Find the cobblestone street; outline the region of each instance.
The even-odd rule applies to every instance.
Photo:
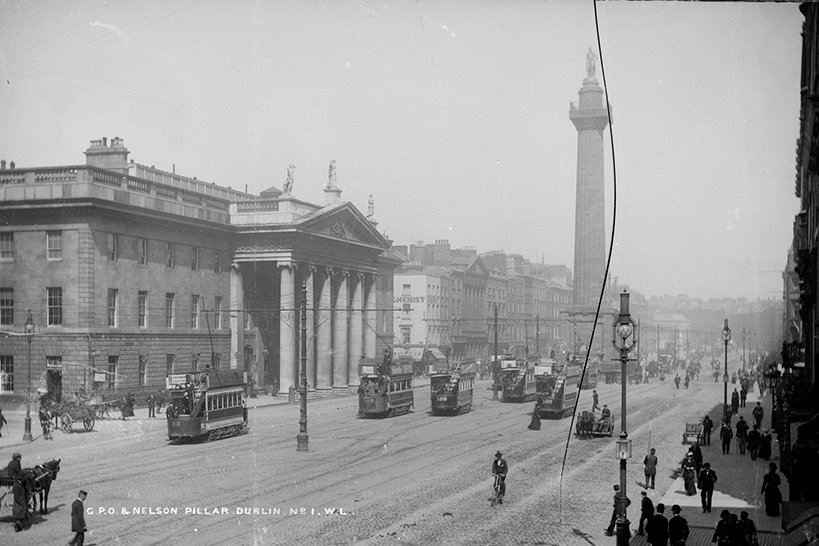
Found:
[[[55,433],[54,441],[45,441],[37,434],[32,444],[21,444],[23,414],[8,411],[11,437],[2,437],[0,460],[8,460],[15,449],[22,453],[24,468],[54,458],[62,458],[60,477],[52,484],[49,515],[39,516],[28,530],[14,534],[8,505],[0,513],[0,544],[60,544],[70,539],[70,505],[80,487],[88,491],[86,544],[361,544],[612,544],[614,539],[603,535],[611,514],[611,485],[619,480],[614,438],[576,439],[570,432],[570,419],[543,422],[540,432],[526,429],[533,403],[518,405],[493,401],[488,379],[476,382],[474,411],[458,417],[430,416],[428,386],[416,387],[414,413],[384,420],[356,419],[356,396],[328,396],[308,401],[309,452],[296,452],[299,407],[268,396],[250,400],[250,434],[203,444],[168,444],[164,414],[150,420],[142,408],[135,419],[98,421],[93,432]],[[639,499],[637,482],[642,479],[642,457],[650,445],[657,448],[660,461],[657,490],[669,489],[682,451],[680,440],[684,422],[698,419],[721,399],[722,387],[702,377],[687,390],[676,390],[672,381],[630,386],[628,393],[628,432],[634,443],[634,456],[628,465],[630,499]],[[502,450],[510,468],[505,504],[493,507],[489,501],[492,492],[491,463],[496,450]],[[619,385],[599,384],[600,401],[609,405],[616,416],[615,437],[620,428]],[[580,409],[591,407],[591,391],[581,391]],[[633,504],[629,516],[636,525],[638,510]],[[561,475],[564,451],[568,456]]]

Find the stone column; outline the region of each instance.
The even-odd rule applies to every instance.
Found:
[[[316,369],[316,389],[327,389],[332,388],[332,355],[331,320],[332,316],[331,309],[332,302],[331,295],[331,270],[326,268],[319,271],[319,289],[316,328]]]
[[[361,363],[363,326],[364,317],[362,303],[363,275],[359,273],[354,275],[351,279],[351,306],[349,341],[349,352],[348,385],[356,385],[359,381],[359,364]]]
[[[277,265],[280,272],[280,320],[279,327],[280,331],[279,342],[279,386],[280,392],[286,392],[290,386],[298,388],[298,381],[296,373],[298,358],[296,342],[296,298],[294,266],[291,262],[279,262]]]
[[[229,317],[230,339],[230,368],[244,370],[244,336],[243,303],[244,299],[243,294],[243,281],[239,264],[233,261],[229,271],[229,280],[230,284],[229,295],[230,300],[228,313]],[[256,377],[257,384],[261,385],[263,380],[261,377]]]
[[[376,353],[376,333],[377,329],[376,318],[376,275],[365,275],[366,294],[364,336],[364,352],[366,357],[378,359],[380,357]]]
[[[348,369],[349,364],[348,351],[348,287],[347,280],[349,276],[349,271],[342,271],[338,276],[338,289],[334,306],[333,321],[333,388],[347,388],[349,374]]]
[[[316,384],[316,360],[315,355],[316,349],[314,324],[316,315],[315,308],[314,276],[316,269],[313,265],[304,267],[303,281],[306,285],[307,289],[307,303],[308,309],[306,325],[307,329],[307,348],[306,371],[308,386],[314,389]]]

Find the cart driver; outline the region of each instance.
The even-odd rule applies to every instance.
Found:
[[[508,472],[508,466],[506,462],[502,457],[502,453],[498,450],[495,455],[495,459],[492,466],[492,474],[498,476],[500,481],[500,486],[498,496],[498,502],[502,505],[506,490],[505,483],[505,479]]]
[[[611,416],[611,411],[605,403],[601,411],[601,416],[600,423],[604,423],[608,424],[610,422]]]

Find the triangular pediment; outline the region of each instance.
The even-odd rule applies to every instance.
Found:
[[[487,277],[489,276],[489,270],[486,266],[483,260],[479,256],[466,268],[465,272],[470,274]]]
[[[333,239],[355,244],[361,244],[386,250],[391,246],[390,242],[379,233],[374,225],[366,218],[349,202],[339,202],[322,208],[302,218],[296,225],[301,233],[308,233],[320,238]]]

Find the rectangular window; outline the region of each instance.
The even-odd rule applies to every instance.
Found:
[[[196,271],[199,269],[199,257],[200,251],[199,247],[192,247],[191,260],[191,270]]]
[[[62,291],[61,287],[47,287],[47,326],[58,326],[62,325],[63,316],[62,309]]]
[[[242,314],[243,318],[243,326],[245,330],[249,329],[250,325],[250,313],[247,307],[247,302],[243,300],[243,310]]]
[[[191,355],[192,359],[192,371],[197,373],[198,369],[199,353],[194,353]]]
[[[222,296],[215,296],[215,301],[214,308],[215,314],[214,329],[222,329]]]
[[[170,375],[173,374],[174,370],[174,354],[166,354],[166,375]]]
[[[175,264],[175,250],[174,243],[166,242],[166,264],[167,268],[174,268]]]
[[[107,302],[107,321],[109,327],[118,327],[118,289],[108,289]]]
[[[174,328],[174,313],[175,295],[172,293],[166,293],[165,300],[165,308],[166,328]]]
[[[14,324],[14,292],[13,288],[2,287],[0,290],[0,325],[9,326]]]
[[[143,266],[147,264],[148,256],[148,239],[138,239],[138,265],[143,265]]]
[[[114,390],[117,385],[117,368],[118,356],[112,356],[108,355],[108,371],[106,379],[107,379],[107,388],[110,390]]]
[[[138,376],[139,386],[142,387],[147,384],[147,365],[148,355],[139,355],[139,371]]]
[[[222,265],[222,252],[216,249],[214,259],[214,270],[216,274],[221,274],[223,266]]]
[[[402,340],[404,344],[410,344],[410,336],[411,330],[407,328],[406,329],[402,328]]]
[[[13,392],[14,388],[14,367],[13,356],[9,355],[0,355],[0,391],[5,392]]]
[[[13,261],[15,253],[14,240],[14,232],[2,232],[0,235],[0,261]]]
[[[141,328],[147,328],[147,309],[148,291],[138,291],[138,326]]]
[[[113,233],[107,233],[107,256],[109,261],[118,261],[118,235]]]
[[[47,245],[47,260],[62,260],[62,231],[57,230],[55,231],[46,231]]]
[[[191,295],[191,328],[199,328],[200,310],[200,299],[199,295]]]

